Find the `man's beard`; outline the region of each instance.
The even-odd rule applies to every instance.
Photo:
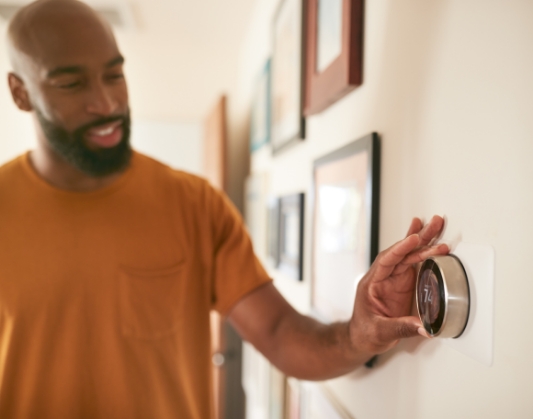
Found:
[[[78,128],[71,133],[60,126],[46,119],[40,111],[36,109],[36,114],[44,134],[48,140],[54,151],[62,157],[69,163],[86,174],[95,177],[101,177],[119,172],[126,168],[130,161],[132,153],[129,141],[130,133],[130,121],[129,112],[124,115],[104,118],[97,120]],[[85,143],[85,134],[92,128],[116,121],[122,121],[121,127],[123,134],[120,143],[113,147],[107,148],[90,149]]]

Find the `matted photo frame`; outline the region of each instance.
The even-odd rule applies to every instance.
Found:
[[[300,381],[294,378],[290,377],[286,380],[285,403],[285,419],[302,419],[302,386]]]
[[[269,401],[268,415],[269,419],[285,419],[285,399],[286,383],[287,377],[275,367],[271,364],[270,369],[270,378]]]
[[[304,219],[304,193],[295,194],[281,197],[279,203],[280,207],[279,214],[279,260],[278,269],[288,276],[299,281],[303,280],[303,241]]]
[[[281,0],[273,22],[273,53],[271,66],[272,110],[272,118],[271,141],[274,155],[288,146],[305,138],[305,120],[303,114],[303,105],[305,84],[304,79],[305,72],[304,65],[304,46],[305,42],[304,19],[306,0]]]
[[[244,217],[253,244],[254,250],[257,256],[264,260],[268,253],[266,246],[267,228],[268,223],[266,207],[268,198],[267,194],[268,182],[268,177],[267,173],[262,172],[250,174],[245,181],[245,188]]]
[[[275,197],[270,197],[267,202],[267,262],[271,268],[277,268],[279,264],[279,229],[280,207],[279,198]]]
[[[255,152],[270,142],[271,132],[271,61],[269,58],[264,66],[258,79],[253,100],[250,127],[250,151]]]
[[[305,108],[303,113],[307,116],[319,113],[357,87],[362,83],[363,73],[364,0],[308,0],[307,15],[306,85],[305,94]]]
[[[311,301],[313,313],[322,320],[329,322],[349,319],[352,313],[357,284],[367,271],[378,253],[380,146],[379,138],[376,133],[372,133],[314,161],[313,186],[313,247]]]

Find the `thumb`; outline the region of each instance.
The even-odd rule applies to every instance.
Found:
[[[404,316],[406,317],[392,318],[382,318],[381,324],[379,325],[380,329],[380,337],[386,342],[392,342],[403,338],[407,338],[421,335],[424,330],[419,318],[414,316]],[[422,336],[428,337],[426,333]]]

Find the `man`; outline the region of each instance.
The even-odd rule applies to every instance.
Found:
[[[414,218],[407,237],[381,253],[359,285],[352,320],[327,326],[296,312],[277,291],[255,257],[239,216],[226,199],[200,178],[167,168],[129,148],[129,106],[122,58],[110,29],[88,6],[74,0],[40,0],[22,9],[10,22],[8,45],[13,67],[8,79],[15,105],[34,116],[38,148],[0,167],[0,418],[209,418],[209,310],[214,309],[227,316],[238,332],[285,373],[305,379],[318,380],[342,375],[396,345],[400,339],[423,333],[419,319],[410,315],[414,282],[413,264],[431,255],[448,253],[445,245],[429,246],[443,227],[442,217],[435,217],[425,226]]]

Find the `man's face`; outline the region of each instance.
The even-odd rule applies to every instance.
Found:
[[[32,106],[42,131],[50,148],[79,170],[92,176],[104,176],[121,170],[127,166],[131,155],[129,143],[130,124],[127,88],[123,72],[123,59],[111,33],[99,21],[70,15],[70,19],[61,18],[53,25],[39,29],[40,35],[35,55],[27,59],[29,70],[25,79]]]
[[[78,128],[73,132],[69,132],[62,127],[46,119],[37,108],[36,113],[39,123],[44,134],[53,150],[74,166],[86,174],[96,177],[108,175],[120,171],[128,165],[131,155],[131,149],[129,144],[130,124],[129,115],[102,118]],[[100,137],[96,140],[113,146],[90,147],[87,140],[92,136]]]

